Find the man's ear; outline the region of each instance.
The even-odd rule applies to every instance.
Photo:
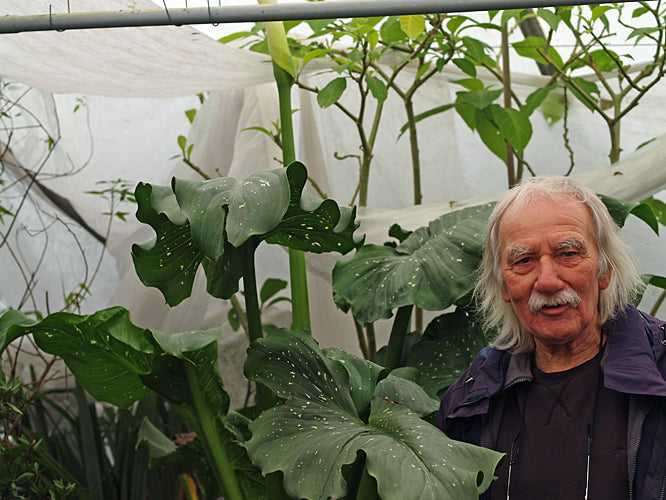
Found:
[[[607,288],[609,286],[611,278],[612,273],[612,269],[609,269],[604,276],[598,278],[599,290],[603,290]]]
[[[501,289],[502,295],[503,300],[508,303],[512,301],[511,300],[507,289],[505,285],[502,285]]]

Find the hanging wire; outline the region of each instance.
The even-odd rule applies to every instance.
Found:
[[[53,5],[49,4],[49,23],[52,28],[57,32],[63,32],[66,30],[62,28],[58,28],[54,25],[52,15],[52,6]],[[69,0],[68,2],[68,14],[69,12]]]
[[[174,24],[171,18],[168,8],[166,4],[166,0],[163,0],[164,7],[170,24]]]

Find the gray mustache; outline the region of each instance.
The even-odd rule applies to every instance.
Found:
[[[580,304],[581,300],[580,296],[572,289],[560,291],[552,295],[546,295],[536,291],[532,293],[529,299],[528,304],[531,313],[534,314],[538,313],[544,306],[554,306],[569,305],[576,307]]]

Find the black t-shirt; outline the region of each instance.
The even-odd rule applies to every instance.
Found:
[[[588,499],[624,499],[628,498],[627,441],[627,420],[628,396],[603,387],[598,356],[585,363],[565,372],[545,373],[533,367],[534,382],[517,384],[503,393],[492,406],[503,409],[499,433],[495,449],[507,453],[507,457],[496,471],[498,478],[491,486],[489,491],[491,499],[506,499],[509,465],[511,470],[509,499],[585,499],[586,483],[589,479]],[[591,447],[588,479],[588,428],[591,429]],[[512,461],[511,452],[512,444],[514,449]]]

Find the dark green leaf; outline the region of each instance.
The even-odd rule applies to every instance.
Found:
[[[475,116],[475,128],[483,142],[489,150],[504,162],[506,162],[506,148],[505,139],[495,123],[488,117],[487,113],[482,110],[477,109]]]
[[[132,245],[132,257],[137,274],[144,285],[157,287],[163,294],[168,304],[173,306],[190,296],[196,271],[203,258],[203,252],[193,244],[189,225],[184,217],[178,218],[180,224],[175,224],[163,213],[159,213],[160,199],[156,199],[157,208],[153,208],[152,194],[153,189],[152,185],[140,183],[136,189],[135,194],[138,205],[137,214],[137,219],[141,222],[149,224],[157,234],[156,242],[144,246]],[[172,197],[175,207],[175,195],[171,192]],[[164,194],[164,189],[158,191]]]
[[[475,78],[477,76],[476,67],[470,60],[461,58],[456,58],[451,61],[465,73]]]
[[[399,307],[412,304],[427,310],[443,310],[468,293],[474,285],[469,276],[475,272],[481,258],[485,225],[493,204],[488,204],[467,208],[446,214],[415,231],[396,248],[372,245],[362,246],[350,260],[337,262],[333,272],[333,290],[336,304],[344,310],[351,309],[357,321],[363,324],[390,317],[393,310]]]
[[[630,214],[632,214],[642,220],[657,234],[659,234],[659,222],[650,204],[642,202],[638,203],[629,202],[603,195],[598,195],[607,207],[612,217],[618,226],[623,227],[626,220]]]
[[[650,197],[641,201],[642,204],[646,204],[651,208],[653,212],[660,224],[666,225],[666,204],[661,200],[657,199],[653,197]]]
[[[210,260],[217,261],[223,253],[225,241],[238,248],[253,235],[262,235],[275,228],[285,214],[289,203],[290,189],[285,168],[252,174],[242,181],[229,177],[202,181],[174,180],[172,184],[179,206],[190,222],[193,241]]]
[[[418,383],[432,398],[439,398],[442,391],[452,384],[469,365],[474,357],[480,350],[489,345],[489,338],[484,332],[483,323],[463,309],[457,308],[454,312],[441,315],[431,321],[424,332],[423,339],[412,347],[407,356],[407,366],[417,368],[421,374]]]
[[[397,376],[392,373],[378,383],[375,392],[375,396],[400,404],[408,408],[420,416],[425,416],[437,411],[439,406],[439,398],[434,398],[428,395],[420,385],[412,381]]]
[[[346,88],[347,84],[345,77],[338,77],[331,81],[317,93],[317,102],[323,109],[334,104],[339,100]]]
[[[81,385],[95,398],[125,408],[147,394],[149,390],[140,378],[150,371],[153,354],[153,347],[149,340],[147,331],[133,325],[129,318],[129,312],[119,307],[99,311],[93,315],[83,316],[63,312],[50,315],[40,322],[33,322],[13,310],[0,317],[0,334],[4,340],[3,347],[12,340],[24,335],[32,335],[39,348],[45,352],[61,357]]]
[[[264,283],[261,288],[260,293],[260,299],[261,303],[265,302],[278,293],[286,288],[288,284],[285,280],[273,278],[268,278]]]
[[[450,440],[440,431],[404,406],[376,398],[372,400],[370,413],[367,423],[359,417],[349,395],[348,372],[324,357],[309,334],[283,330],[253,343],[249,349],[245,370],[248,377],[269,386],[287,400],[266,411],[251,424],[252,438],[247,444],[249,454],[265,475],[282,470],[286,492],[295,498],[342,498],[348,490],[342,470],[355,461],[361,450],[367,455],[366,468],[377,481],[379,495],[384,499],[474,498],[490,484],[492,473],[501,456],[494,452]]]

